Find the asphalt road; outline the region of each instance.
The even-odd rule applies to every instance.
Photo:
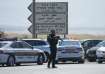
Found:
[[[52,68],[48,69],[46,66],[46,64],[42,65],[30,64],[26,64],[21,66],[9,67],[0,67],[0,74],[105,74],[105,63],[103,64],[99,64],[95,62],[87,62],[84,64],[75,64],[71,63],[63,64],[57,64],[57,67],[59,68]]]

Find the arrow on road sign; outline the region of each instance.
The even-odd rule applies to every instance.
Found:
[[[32,26],[32,24],[28,29],[28,30],[31,34],[33,30],[31,29],[33,29]]]
[[[33,4],[31,3],[28,8],[32,13],[32,8]]]
[[[32,24],[32,13],[28,18],[28,19]]]

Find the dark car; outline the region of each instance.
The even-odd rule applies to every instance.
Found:
[[[86,53],[86,56],[87,60],[91,62],[96,61],[96,57],[97,59],[96,54],[96,50],[100,47],[93,47],[89,49],[88,49]]]
[[[99,43],[95,46],[87,50],[86,55],[88,61],[93,62],[91,61],[96,61],[97,57],[96,54],[96,50],[101,47],[103,46],[105,46],[104,43],[105,45],[105,42],[103,41]]]
[[[84,40],[81,42],[81,46],[82,45],[85,52],[85,57],[86,55],[87,50],[95,46],[99,43],[103,41],[104,40],[100,40],[88,39],[89,40]]]

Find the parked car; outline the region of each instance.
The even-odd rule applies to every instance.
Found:
[[[93,47],[87,50],[86,55],[87,60],[90,62],[92,62],[96,61],[96,57],[97,59],[96,54],[96,50],[100,47],[94,46],[96,47]]]
[[[71,61],[80,63],[84,63],[85,61],[84,55],[84,51],[82,47],[80,42],[77,40],[63,40],[58,46],[57,58],[57,62],[62,61]]]
[[[27,43],[23,41],[1,41],[0,44],[0,64],[4,65],[5,64],[8,66],[20,65],[22,63],[36,63],[40,65],[44,64],[43,63],[44,57],[44,52],[42,50],[34,48],[30,45]]]
[[[86,55],[87,50],[95,46],[99,43],[103,41],[104,40],[92,39],[86,39],[88,40],[83,40],[81,41],[81,45],[82,45],[85,52],[85,57]]]
[[[101,47],[96,50],[97,62],[100,63],[104,62],[105,60],[105,41],[104,41],[100,43]]]
[[[43,52],[44,50],[44,52],[46,56],[46,58],[45,58],[47,63],[49,55],[50,54],[50,50],[49,45],[46,40],[38,39],[22,39],[22,41],[24,41],[28,43],[34,47],[35,48],[41,49]]]
[[[103,46],[104,42],[103,41],[99,43],[95,46],[87,50],[86,55],[88,61],[93,62],[91,61],[96,61],[97,58],[96,53],[97,49]]]

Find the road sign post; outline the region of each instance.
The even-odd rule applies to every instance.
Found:
[[[33,38],[37,38],[37,35],[35,31],[36,30],[36,26],[35,21],[36,23],[35,18],[36,16],[35,13],[36,8],[35,10],[36,3],[35,5],[35,0],[33,0],[33,7],[32,5],[33,8],[32,13],[33,17],[32,15],[33,19],[32,23],[33,27],[31,28],[33,28],[32,32],[32,36]]]

